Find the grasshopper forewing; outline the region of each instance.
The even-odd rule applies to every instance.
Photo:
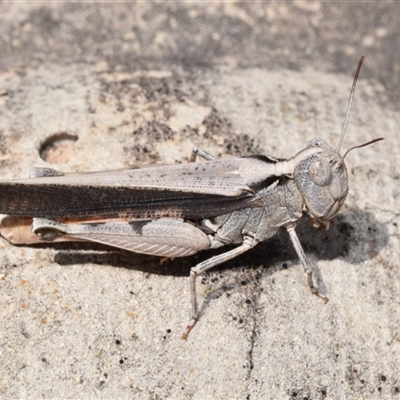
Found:
[[[66,174],[47,168],[34,169],[29,179],[0,180],[0,213],[7,214],[1,225],[1,234],[13,243],[37,243],[67,240],[83,240],[101,243],[140,253],[168,257],[181,257],[191,255],[201,250],[218,248],[228,244],[238,244],[235,248],[205,260],[191,269],[190,282],[192,310],[191,319],[183,335],[185,339],[199,318],[196,290],[196,277],[209,269],[235,257],[274,235],[282,227],[286,228],[308,278],[308,284],[313,293],[326,300],[313,284],[312,267],[303,250],[295,230],[296,222],[306,211],[317,225],[328,226],[331,219],[338,213],[348,193],[348,180],[344,159],[339,153],[346,128],[356,83],[363,59],[362,56],[355,76],[340,142],[336,150],[321,139],[315,139],[292,158],[285,160],[263,155],[238,158],[217,159],[200,149],[193,150],[192,162],[198,156],[204,160],[181,165],[153,166],[112,171]]]

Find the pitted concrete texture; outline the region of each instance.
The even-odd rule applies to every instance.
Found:
[[[400,71],[397,51],[399,8],[394,4],[326,4],[317,2],[275,3],[140,3],[118,4],[36,3],[3,4],[0,31],[0,178],[28,177],[31,167],[50,167],[66,172],[114,169],[141,165],[187,162],[194,145],[218,157],[267,154],[288,159],[306,146],[309,140],[319,137],[336,147],[340,134],[355,69],[361,52],[366,54],[342,151],[383,135],[385,141],[351,152],[346,159],[349,176],[350,193],[342,211],[328,230],[311,228],[307,216],[299,222],[298,235],[315,268],[318,286],[330,299],[327,304],[310,294],[303,271],[285,231],[245,254],[207,273],[198,283],[201,318],[186,342],[180,338],[190,315],[189,267],[225,249],[161,263],[158,257],[144,256],[90,243],[14,246],[0,238],[0,398],[205,399],[387,399],[400,397],[400,349],[399,196],[400,156],[398,93]],[[57,138],[73,138],[73,145],[63,157],[42,160],[42,147]]]

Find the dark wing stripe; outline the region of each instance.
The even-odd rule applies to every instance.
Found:
[[[172,217],[177,217],[198,219],[212,217],[244,208],[260,206],[259,200],[252,193],[246,192],[239,196],[226,196],[163,190],[99,187],[55,185],[34,185],[15,183],[1,183],[0,188],[0,213],[4,214],[35,217],[62,218],[73,218],[96,217],[110,218],[127,217],[135,218]]]

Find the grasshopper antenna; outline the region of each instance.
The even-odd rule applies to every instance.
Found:
[[[357,148],[361,148],[369,145],[379,141],[384,140],[383,136],[378,138],[374,139],[363,144],[354,146],[347,150],[341,160],[342,163],[344,159],[346,157],[349,152]]]
[[[350,113],[354,96],[355,91],[358,78],[365,55],[363,54],[360,59],[354,78],[348,104],[346,113],[343,127],[338,146],[336,150],[339,152],[343,142],[344,137],[347,127]],[[357,147],[362,147],[368,144],[370,144],[370,142],[363,145]],[[353,148],[348,151],[355,149]],[[344,158],[343,156],[342,161]]]

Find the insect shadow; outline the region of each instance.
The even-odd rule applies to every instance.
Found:
[[[387,244],[389,236],[386,226],[378,222],[372,213],[352,210],[341,214],[335,218],[328,230],[321,228],[317,229],[311,226],[309,217],[305,216],[299,220],[296,230],[306,253],[313,260],[314,267],[318,264],[318,260],[330,260],[342,258],[352,265],[370,259]],[[53,261],[61,265],[66,265],[92,263],[100,265],[110,265],[116,267],[132,269],[151,274],[188,277],[191,268],[202,261],[228,250],[229,246],[220,249],[204,251],[189,257],[164,260],[164,262],[160,262],[160,257],[137,254],[124,250],[119,250],[103,245],[92,243],[61,243],[52,245],[58,250]],[[266,269],[276,264],[291,263],[296,264],[300,263],[288,235],[282,228],[274,237],[259,244],[253,249],[232,260],[215,267],[211,271],[220,271],[240,267],[257,268],[261,266]]]

